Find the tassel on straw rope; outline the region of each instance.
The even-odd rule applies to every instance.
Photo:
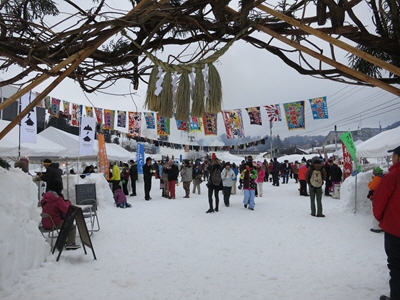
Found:
[[[162,90],[160,100],[159,116],[167,118],[172,118],[173,116],[173,109],[174,103],[173,103],[172,82],[172,75],[170,72],[166,72],[162,85]]]
[[[188,72],[185,71],[181,74],[178,87],[176,95],[176,119],[179,120],[185,120],[183,121],[189,120],[190,102],[190,85],[189,76]]]
[[[219,113],[222,109],[222,88],[221,79],[219,74],[217,70],[213,64],[209,64],[208,80],[209,82],[209,96],[206,100],[206,111],[210,113]]]
[[[193,94],[192,109],[192,116],[197,117],[203,117],[205,112],[204,103],[204,88],[205,90],[204,77],[202,71],[202,67],[197,67],[196,70],[195,74],[196,74],[195,82]]]
[[[154,111],[158,111],[159,105],[159,98],[155,94],[157,78],[158,70],[158,66],[154,65],[149,78],[146,99],[144,105],[150,110]]]

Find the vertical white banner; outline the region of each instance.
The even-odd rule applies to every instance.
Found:
[[[95,137],[95,133],[96,119],[92,117],[86,117],[82,116],[81,120],[80,129],[80,155],[83,156],[93,155],[94,143]]]
[[[24,143],[31,143],[36,144],[37,134],[36,110],[36,107],[34,107],[21,121],[20,134],[21,132],[21,142]],[[21,97],[21,111],[23,111],[34,98],[34,95],[30,93],[27,94]]]

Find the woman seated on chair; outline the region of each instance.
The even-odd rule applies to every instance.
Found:
[[[62,183],[59,181],[53,181],[49,183],[49,191],[44,194],[42,200],[41,199],[42,212],[47,214],[51,216],[52,220],[48,218],[42,218],[42,224],[44,229],[52,229],[53,226],[52,219],[54,223],[57,228],[60,229],[63,223],[63,219],[65,216],[71,203],[69,200],[65,200],[62,194]],[[75,243],[76,229],[75,225],[72,225],[71,231],[69,233],[67,240],[66,248],[73,249],[81,247]]]
[[[131,206],[131,204],[127,203],[126,195],[124,193],[121,189],[121,186],[117,186],[114,192],[114,198],[115,204],[117,207],[124,208],[130,208]]]

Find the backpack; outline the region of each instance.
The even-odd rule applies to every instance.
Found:
[[[310,182],[310,183],[313,187],[318,188],[322,186],[323,182],[322,178],[322,174],[320,170],[316,170],[314,169],[311,175]]]
[[[219,186],[222,181],[221,171],[219,169],[215,169],[211,176],[211,181],[213,185],[218,186]]]

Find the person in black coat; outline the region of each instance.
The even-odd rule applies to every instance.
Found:
[[[151,157],[147,157],[146,159],[146,163],[142,166],[143,172],[144,185],[145,199],[146,201],[151,200],[150,193],[151,189],[152,177],[154,175],[155,171],[153,168],[152,164],[152,160]]]
[[[325,184],[325,196],[331,196],[330,194],[331,186],[332,188],[331,173],[331,169],[333,162],[332,158],[331,160],[330,158],[327,163],[326,162],[324,167],[326,172],[326,179],[327,177]]]
[[[274,157],[273,165],[272,170],[273,186],[279,186],[279,176],[280,168],[281,164],[278,162],[276,157]]]
[[[219,208],[219,191],[223,189],[222,180],[221,180],[220,184],[216,185],[214,184],[212,179],[214,171],[221,173],[222,166],[221,165],[219,160],[218,159],[214,159],[211,163],[210,179],[209,180],[207,184],[208,192],[209,209],[205,212],[208,213],[218,212]],[[212,196],[214,192],[215,202],[215,208],[213,208],[213,200]]]
[[[179,169],[177,165],[176,164],[175,165],[173,160],[171,160],[168,162],[168,166],[164,168],[163,172],[167,174],[168,179],[169,191],[169,199],[175,199],[176,196],[175,191],[176,182],[178,178],[179,174]]]
[[[49,159],[45,159],[44,162],[44,167],[46,168],[46,172],[44,173],[38,173],[39,179],[47,183],[46,188],[46,192],[49,191],[50,185],[51,187],[52,182],[56,181],[61,182],[61,185],[62,189],[60,190],[63,190],[63,186],[62,177],[61,178],[62,172],[60,168],[59,170],[59,163],[54,163]]]
[[[138,171],[137,164],[133,161],[135,160],[130,160],[130,176],[131,182],[132,194],[131,192],[130,196],[136,196],[136,182],[138,179]]]

